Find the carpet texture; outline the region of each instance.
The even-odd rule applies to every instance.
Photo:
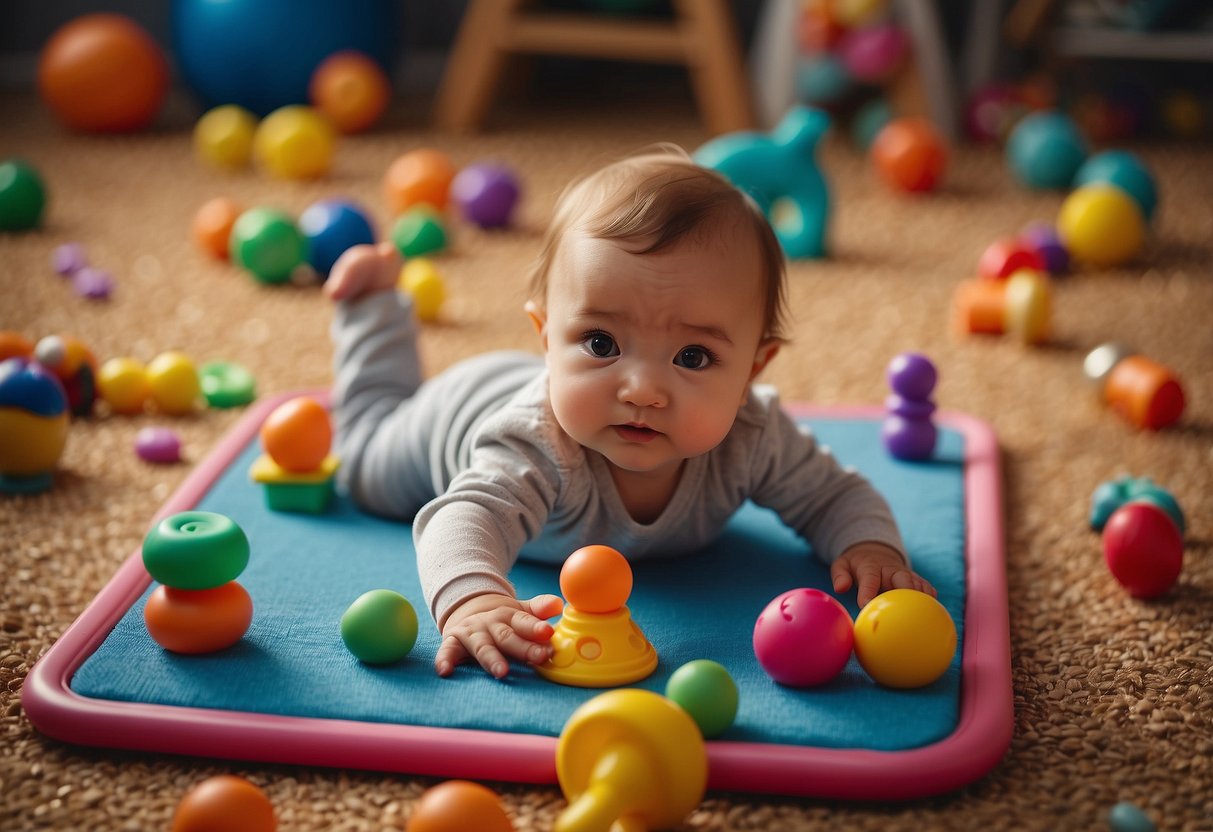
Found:
[[[988,777],[951,796],[888,806],[711,793],[685,823],[687,830],[1093,829],[1116,801],[1133,800],[1164,829],[1213,829],[1213,567],[1213,204],[1208,195],[1213,152],[1199,144],[1137,146],[1160,180],[1161,204],[1147,247],[1135,263],[1115,270],[1082,272],[1056,283],[1053,339],[1031,350],[999,337],[958,339],[949,332],[950,296],[988,243],[1037,219],[1055,219],[1062,195],[1026,192],[1014,185],[997,148],[959,148],[941,193],[912,199],[886,192],[863,157],[838,136],[821,153],[835,199],[831,260],[790,265],[791,340],[765,374],[790,400],[840,404],[878,404],[887,393],[883,368],[901,350],[926,351],[940,367],[937,403],[991,421],[1003,446],[1016,729],[1008,756]],[[485,349],[536,346],[522,309],[525,271],[556,195],[569,178],[654,141],[674,141],[692,150],[707,138],[684,93],[665,101],[584,98],[496,110],[489,131],[477,137],[441,138],[428,127],[429,101],[400,102],[380,130],[341,142],[331,176],[314,184],[275,181],[256,169],[225,176],[203,167],[190,153],[191,107],[176,100],[152,134],[86,138],[62,132],[33,98],[0,98],[0,158],[24,156],[42,170],[52,196],[44,229],[0,238],[0,329],[17,329],[32,339],[63,331],[81,337],[101,359],[182,349],[199,363],[226,358],[251,368],[263,393],[326,385],[330,378],[329,307],[313,287],[267,287],[198,253],[187,232],[200,203],[220,194],[297,213],[317,199],[345,194],[370,206],[382,231],[390,220],[380,191],[383,172],[398,154],[420,146],[442,146],[458,164],[494,157],[515,166],[526,189],[518,229],[493,234],[455,225],[452,251],[439,259],[451,294],[441,322],[424,329],[425,366],[430,372]],[[283,829],[400,830],[429,779],[93,751],[64,745],[38,736],[20,710],[19,693],[27,672],[140,542],[153,512],[240,415],[211,409],[187,418],[99,416],[74,423],[54,490],[36,497],[0,497],[0,537],[5,585],[0,622],[0,816],[6,829],[163,830],[186,788],[212,773],[241,773],[267,789]],[[1099,539],[1086,526],[1089,494],[1100,482],[1124,473],[1152,477],[1175,492],[1189,519],[1184,572],[1167,597],[1147,604],[1129,599],[1103,566]],[[1086,350],[1107,339],[1123,339],[1184,378],[1190,403],[1180,425],[1159,433],[1138,433],[1105,408],[1084,384],[1080,365]],[[117,290],[107,303],[80,299],[49,265],[54,245],[82,242],[93,265],[113,271]],[[518,829],[549,830],[564,803],[558,789],[497,785]],[[168,423],[184,438],[186,463],[152,468],[131,452],[138,429]]]

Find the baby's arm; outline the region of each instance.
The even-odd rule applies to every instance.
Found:
[[[336,261],[322,290],[333,301],[354,300],[361,296],[395,288],[403,261],[394,243],[386,241],[375,245],[358,245],[346,250]]]
[[[504,678],[508,672],[508,658],[539,665],[550,657],[553,628],[545,619],[559,614],[564,606],[555,595],[540,595],[528,600],[516,599],[506,595],[484,594],[468,599],[450,612],[442,629],[443,639],[435,659],[435,668],[439,676],[449,676],[458,664],[470,658],[474,659],[495,678]]]
[[[932,585],[912,570],[900,552],[882,543],[866,542],[851,546],[831,564],[831,578],[835,592],[841,594],[849,591],[853,586],[857,586],[857,603],[862,608],[879,593],[893,588],[908,588],[924,592],[935,598],[937,592]]]

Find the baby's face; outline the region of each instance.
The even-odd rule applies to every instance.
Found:
[[[773,342],[763,340],[763,299],[758,248],[751,240],[729,240],[727,231],[705,242],[691,241],[659,254],[635,255],[617,244],[569,232],[556,257],[547,290],[546,308],[539,311],[550,379],[550,397],[557,421],[570,436],[627,472],[657,472],[713,449],[726,436],[747,396],[749,383],[774,350]]]

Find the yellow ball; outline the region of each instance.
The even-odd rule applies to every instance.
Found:
[[[107,402],[115,413],[126,414],[134,414],[142,411],[151,391],[146,367],[142,362],[130,357],[120,357],[107,360],[98,370],[97,384],[100,396]]]
[[[200,383],[196,369],[191,359],[181,352],[171,351],[159,355],[148,365],[147,374],[151,396],[158,408],[165,413],[172,415],[182,415],[192,411],[201,393]]]
[[[437,268],[431,260],[419,257],[410,259],[402,267],[398,283],[399,288],[412,297],[415,311],[420,320],[430,322],[437,320],[441,306],[445,300],[446,294],[444,282]]]
[[[1051,313],[1051,301],[1048,277],[1039,272],[1031,269],[1019,269],[1008,277],[1005,289],[1006,315],[1005,330],[1011,335],[1027,345],[1043,343],[1048,338]]]
[[[877,596],[861,610],[854,623],[854,646],[856,657],[865,671],[878,683],[892,688],[914,688],[928,685],[940,677],[950,666],[957,645],[957,636],[955,626],[947,610],[935,599],[925,593],[910,589],[893,589]]]
[[[194,131],[194,144],[197,155],[204,161],[218,167],[228,169],[237,169],[248,165],[252,153],[253,139],[257,124],[255,116],[243,108],[236,105],[223,105],[207,111],[196,123]]]
[[[329,122],[314,109],[301,105],[290,105],[278,109],[266,116],[257,128],[254,139],[254,148],[258,162],[274,175],[286,179],[313,179],[325,175],[330,167],[336,141],[334,129]]]
[[[1105,184],[1092,184],[1078,188],[1067,197],[1061,208],[1057,223],[1059,236],[1073,258],[1097,267],[1111,267],[1124,263],[1139,252],[1144,242],[1145,222],[1137,203],[1120,188]]]

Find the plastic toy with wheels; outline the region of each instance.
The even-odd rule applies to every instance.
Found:
[[[791,258],[815,258],[827,255],[827,228],[830,208],[829,191],[816,159],[817,146],[830,124],[829,116],[821,110],[798,106],[791,109],[770,135],[748,131],[725,135],[709,142],[695,152],[694,159],[698,164],[717,170],[754,198],[767,214],[787,256]]]

